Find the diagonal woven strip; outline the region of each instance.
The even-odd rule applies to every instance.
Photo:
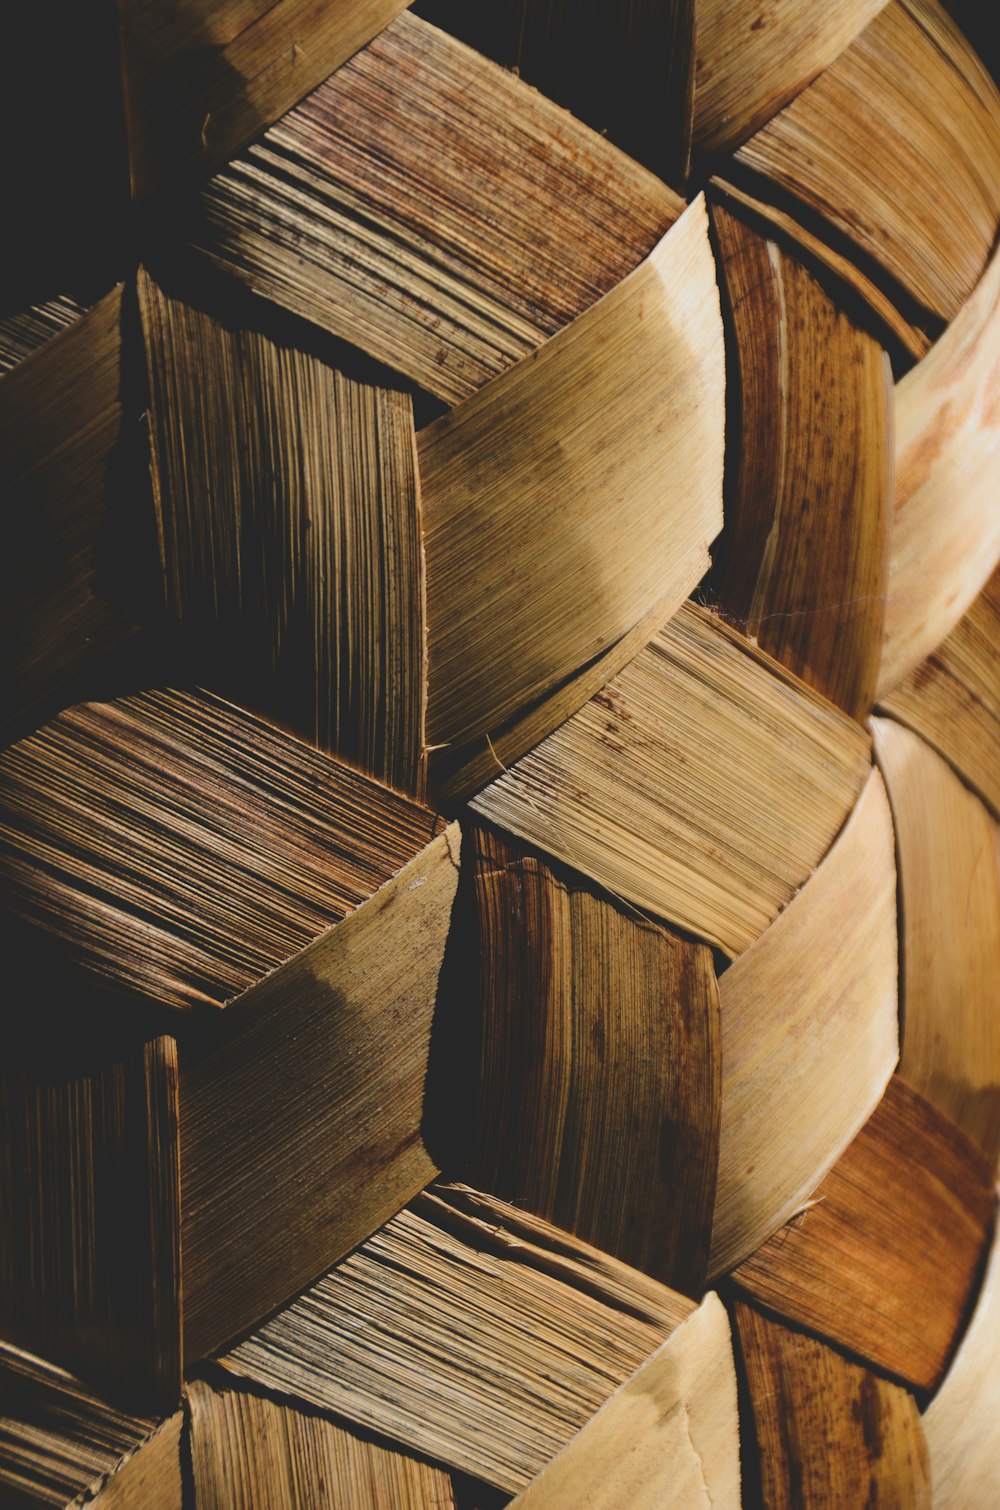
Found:
[[[151,1510],[460,1510],[932,1504],[984,1510],[1000,1474],[995,1181],[1000,1143],[1000,252],[1000,93],[960,25],[977,21],[962,0],[650,0],[595,6],[588,0],[118,0],[119,56],[108,26],[68,25],[50,44],[54,80],[115,78],[114,111],[83,133],[82,84],[46,89],[56,126],[24,144],[38,198],[11,205],[26,248],[0,312],[0,470],[5,546],[0,882],[10,983],[0,1075],[0,1504]],[[88,193],[102,212],[84,239],[70,220]]]

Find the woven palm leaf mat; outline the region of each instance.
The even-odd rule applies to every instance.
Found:
[[[1000,1105],[1000,113],[990,32],[978,8],[927,0],[425,0],[122,0],[39,25],[11,89],[49,102],[15,154],[10,271],[0,321],[5,739],[0,761],[7,1002],[0,1080],[0,1504],[184,1510],[331,1506],[341,1510],[748,1506],[992,1507],[1000,1501],[1000,1263],[993,1245]]]

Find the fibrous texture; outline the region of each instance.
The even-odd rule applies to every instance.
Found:
[[[20,152],[38,199],[13,211],[15,270],[0,310],[0,486],[5,530],[0,884],[9,990],[0,1071],[0,1503],[158,1510],[501,1510],[986,1505],[998,1476],[995,1185],[1000,1145],[1000,253],[1000,102],[981,22],[961,0],[559,0],[117,0],[117,26],[54,29],[44,115]],[[112,99],[106,122],[84,129],[84,76]],[[71,218],[90,187],[100,213],[85,233]]]

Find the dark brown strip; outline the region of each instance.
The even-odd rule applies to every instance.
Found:
[[[726,528],[714,554],[713,587],[723,614],[741,624],[754,641],[855,718],[865,719],[873,706],[881,651],[891,512],[891,425],[892,375],[881,347],[839,310],[812,275],[797,261],[718,204],[711,215],[727,298],[735,369],[728,399],[740,441],[727,449]]]
[[[875,1113],[815,1193],[812,1203],[734,1272],[736,1283],[752,1298],[793,1323],[809,1329],[919,1389],[930,1389],[940,1380],[969,1305],[992,1230],[994,1209],[993,1172],[989,1160],[946,1116],[895,1077]]]
[[[918,1406],[910,1392],[881,1378],[816,1339],[785,1327],[744,1302],[735,1302],[732,1317],[749,1392],[752,1419],[741,1421],[745,1487],[750,1474],[755,1439],[761,1505],[767,1510],[827,1510],[831,1506],[877,1506],[887,1510],[930,1510],[930,1472]]]
[[[478,828],[467,836],[473,848],[482,1020],[475,1133],[468,1178],[683,1292],[699,1296],[704,1288],[718,1155],[720,1079],[719,1009],[711,951],[616,905],[574,872],[545,864],[511,840]]]

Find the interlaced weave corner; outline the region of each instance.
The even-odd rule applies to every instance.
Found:
[[[994,1240],[1000,1104],[1000,105],[989,26],[964,0],[327,0],[118,0],[118,14],[88,6],[23,56],[29,96],[45,57],[47,111],[8,203],[18,227],[0,318],[0,470],[4,505],[2,862],[8,985],[0,1090],[0,1504],[134,1510],[428,1510],[995,1506],[1000,1484],[1000,1259]]]

